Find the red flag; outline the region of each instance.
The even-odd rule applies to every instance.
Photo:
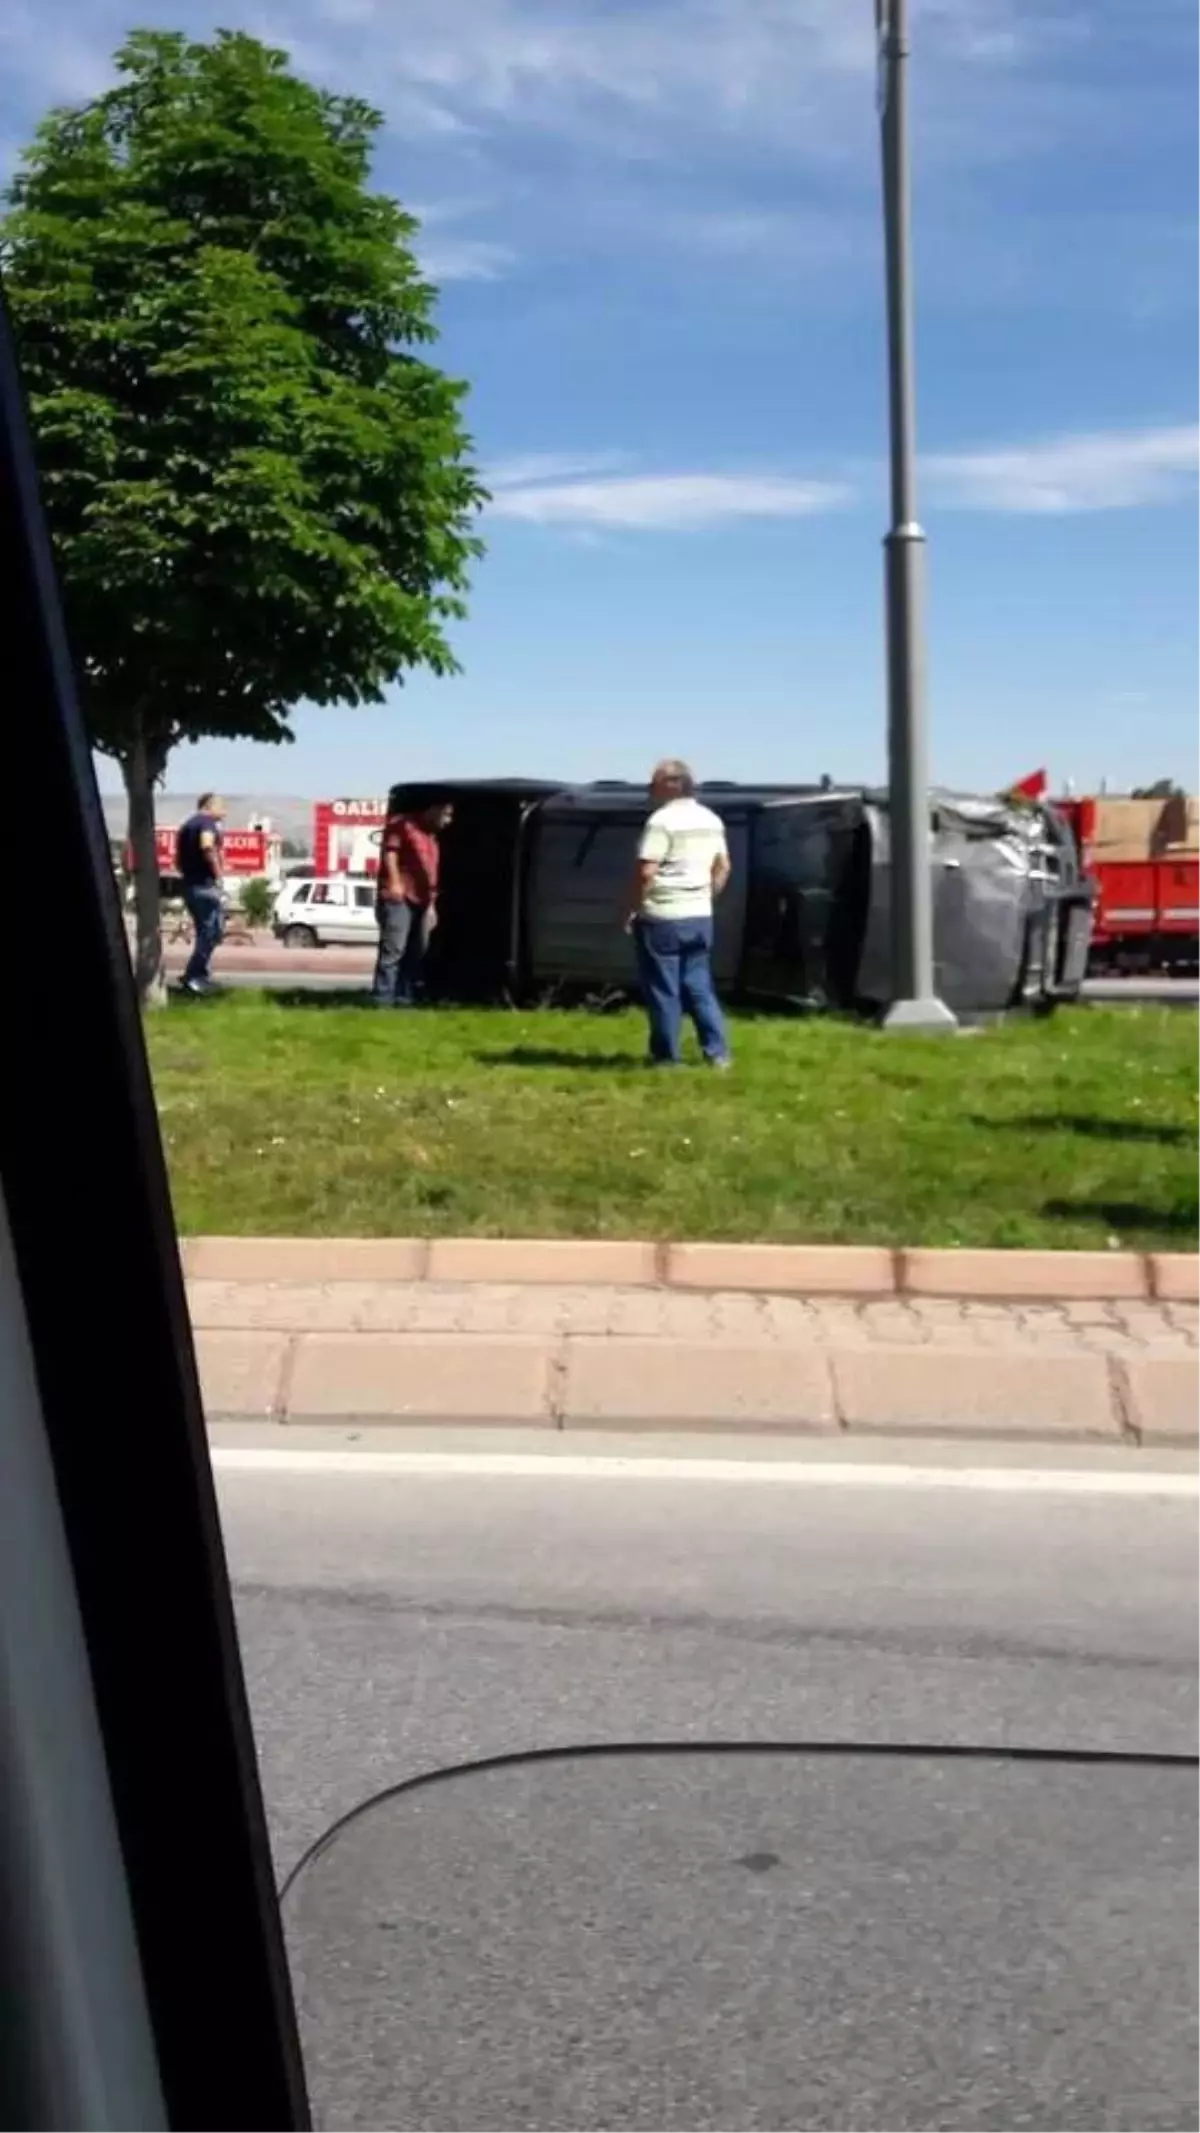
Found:
[[[1034,801],[1044,798],[1048,790],[1048,775],[1044,768],[1030,774],[1009,788],[1014,795]]]

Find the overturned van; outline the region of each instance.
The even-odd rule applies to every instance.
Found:
[[[399,811],[449,800],[455,815],[444,836],[439,920],[428,967],[434,996],[469,1001],[615,994],[635,986],[632,946],[620,923],[629,903],[639,832],[650,805],[646,788],[614,783],[567,787],[550,781],[498,780],[397,785],[389,801]],[[727,998],[874,1013],[889,1000],[891,864],[887,796],[868,788],[701,786],[698,793],[725,821],[734,874],[715,916],[714,971]],[[1065,823],[1048,807],[935,792],[929,805],[937,991],[955,1011],[971,1015],[1077,995],[1086,965],[1092,898]]]

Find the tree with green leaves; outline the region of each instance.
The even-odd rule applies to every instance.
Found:
[[[119,762],[127,791],[137,896],[137,980],[144,1000],[163,995],[153,794],[175,745],[207,736],[284,742],[295,705],[376,702],[410,668],[456,671],[446,626],[462,615],[482,491],[461,416],[465,388],[424,359],[437,296],[414,260],[415,219],[368,186],[370,154],[381,116],[362,100],[325,93],[289,72],[287,55],[238,32],[199,44],[178,33],[135,32],[116,54],[116,86],[80,108],[55,110],[43,121],[10,189],[0,245],[86,716],[94,746]]]
[[[276,888],[265,876],[249,877],[240,884],[239,899],[242,918],[250,927],[264,928],[270,924],[276,898]]]

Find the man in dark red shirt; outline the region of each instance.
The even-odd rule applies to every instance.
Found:
[[[412,1006],[432,931],[436,925],[440,859],[439,833],[449,824],[453,809],[442,803],[414,813],[389,816],[383,838],[377,900],[380,940],[372,993],[377,1006]]]

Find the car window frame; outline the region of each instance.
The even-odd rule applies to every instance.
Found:
[[[29,1017],[30,1041],[0,1050],[0,1188],[37,1393],[36,1412],[63,1535],[62,1604],[78,1613],[165,2111],[161,2124],[218,2128],[307,2128],[310,2119],[254,1741],[220,1527],[180,1255],[126,934],[46,525],[8,309],[0,286],[0,564],[9,598],[9,657],[21,667],[24,768],[42,806],[15,814],[8,852],[17,875],[41,867],[40,822],[56,822],[56,891],[72,918],[71,986],[64,988],[37,931],[12,935],[5,980]],[[0,2055],[0,2123],[47,2125],[80,2122],[62,2115],[62,2093],[28,2029]],[[45,1961],[47,1919],[33,1903],[0,1906],[0,1978],[40,1977],[63,2011],[77,1981]],[[72,2024],[58,2057],[118,2056],[129,2042],[119,2027]],[[6,1697],[0,1697],[0,1768],[13,1768],[38,1745]],[[47,1190],[52,1174],[70,1176],[75,1223],[65,1230]],[[80,1041],[86,1041],[86,1102],[79,1102]],[[63,1881],[63,1902],[87,1898]]]

